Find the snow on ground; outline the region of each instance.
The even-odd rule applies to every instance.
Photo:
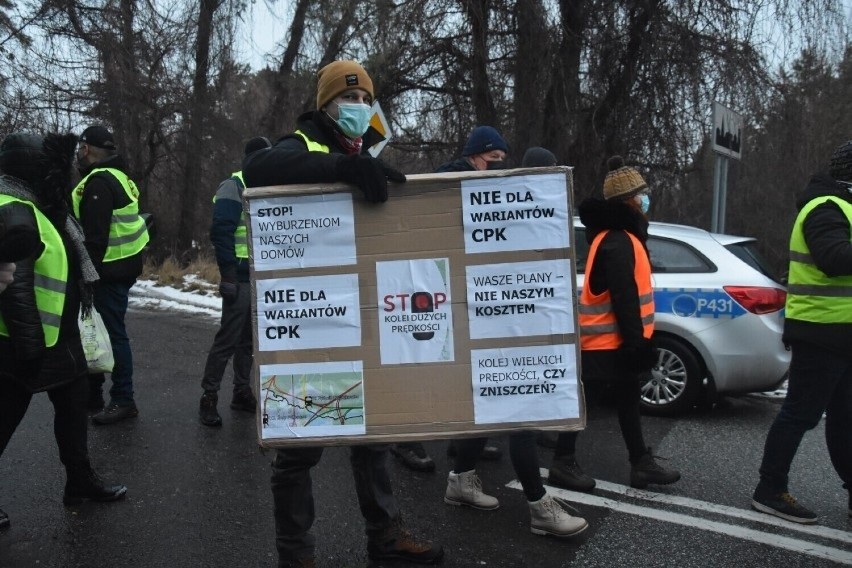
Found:
[[[176,311],[202,315],[219,319],[221,315],[221,299],[214,291],[216,286],[200,280],[194,276],[188,276],[184,278],[184,289],[180,289],[170,286],[164,286],[153,280],[139,280],[131,289],[129,303],[132,308],[139,309],[157,309],[167,311]]]

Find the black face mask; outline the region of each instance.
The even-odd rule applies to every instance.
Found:
[[[486,170],[501,170],[506,169],[506,165],[505,161],[502,160],[498,161],[488,161],[486,164]]]

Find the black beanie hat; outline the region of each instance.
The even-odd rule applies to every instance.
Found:
[[[556,158],[554,154],[548,150],[542,147],[532,147],[527,149],[522,159],[521,167],[547,167],[556,165]]]
[[[250,154],[258,150],[271,147],[272,145],[269,139],[265,137],[254,137],[247,142],[244,149],[244,156],[248,156]]]
[[[3,173],[19,179],[31,186],[43,176],[43,163],[45,155],[43,149],[43,138],[38,135],[22,132],[18,132],[8,135],[0,144],[0,169]]]
[[[852,182],[852,139],[837,147],[832,154],[829,169],[829,173],[833,179],[837,181]]]

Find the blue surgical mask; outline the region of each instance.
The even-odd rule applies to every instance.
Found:
[[[356,138],[361,136],[368,130],[371,117],[371,107],[365,104],[357,103],[338,103],[338,119],[335,121],[345,135],[350,138]]]
[[[650,206],[650,197],[646,194],[642,194],[640,197],[640,207],[643,214],[647,214],[649,210]]]

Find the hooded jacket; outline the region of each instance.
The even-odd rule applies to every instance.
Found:
[[[643,336],[644,328],[640,313],[640,299],[634,276],[635,262],[633,245],[627,233],[633,234],[645,248],[648,236],[648,221],[639,211],[621,201],[590,198],[583,201],[578,208],[580,218],[586,228],[585,234],[589,245],[599,233],[606,230],[610,231],[600,243],[594,265],[586,267],[586,278],[593,293],[599,294],[608,289],[611,294],[613,309],[623,342],[622,346],[616,350],[583,351],[582,358],[584,377],[591,379],[610,379],[626,375],[634,375],[651,369],[655,355],[654,343]]]
[[[830,277],[852,275],[852,228],[846,216],[835,203],[827,202],[814,208],[807,216],[803,224],[804,237],[811,255],[818,269]],[[801,341],[815,343],[844,356],[848,356],[852,338],[852,324],[844,323],[817,323],[791,319],[787,317],[784,324],[783,342],[790,343]],[[796,203],[798,211],[813,199],[825,196],[835,196],[852,203],[852,195],[825,172],[813,176],[803,191],[797,197]]]
[[[15,380],[31,392],[43,391],[71,382],[87,373],[87,364],[82,348],[77,320],[81,302],[79,261],[68,236],[56,223],[45,207],[36,204],[58,231],[62,241],[69,267],[57,343],[52,347],[47,348],[35,296],[35,262],[44,249],[41,244],[25,259],[17,260],[14,280],[0,296],[0,310],[9,331],[9,337],[0,336],[0,380]],[[31,208],[24,204],[14,202],[0,208],[0,214],[7,233],[38,232],[38,225]],[[62,195],[69,182],[74,143],[73,139],[67,148],[60,148],[62,155],[47,153],[44,161],[39,161],[40,166],[49,168],[47,178],[56,179],[57,195]],[[31,191],[32,185],[24,183]]]
[[[435,171],[436,173],[449,172],[455,172],[476,171],[476,169],[466,158],[462,157],[440,165]]]
[[[107,263],[102,262],[107,250],[113,211],[129,204],[130,199],[117,179],[108,173],[102,172],[90,177],[85,186],[80,207],[80,222],[85,235],[85,244],[91,258],[103,282],[134,283],[142,271],[145,253],[141,252],[130,257]],[[127,162],[119,155],[113,155],[80,171],[83,178],[95,168],[113,168],[127,174]]]

